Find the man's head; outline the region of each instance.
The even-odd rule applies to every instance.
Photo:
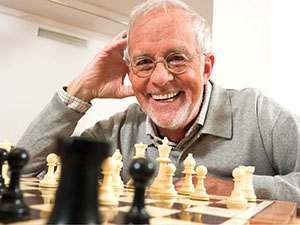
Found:
[[[181,130],[186,130],[192,122],[198,115],[203,97],[204,86],[208,81],[211,71],[213,63],[213,57],[210,53],[210,35],[209,28],[204,19],[202,18],[180,1],[163,0],[155,1],[148,1],[138,6],[133,12],[131,16],[128,41],[128,56],[130,64],[130,69],[129,76],[136,96],[142,108],[150,117],[159,129],[172,131]]]

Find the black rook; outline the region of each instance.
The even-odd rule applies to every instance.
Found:
[[[103,160],[111,154],[110,145],[106,142],[102,142],[80,137],[74,137],[67,139],[58,141],[58,149],[62,164],[61,177],[56,196],[55,204],[52,212],[48,220],[48,224],[98,224],[102,222],[98,211],[98,174],[100,171],[100,166]]]

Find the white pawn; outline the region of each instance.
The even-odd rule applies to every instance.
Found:
[[[240,168],[244,171],[245,175],[245,178],[243,184],[243,189],[245,196],[249,202],[255,202],[256,200],[256,196],[254,191],[253,182],[253,174],[255,170],[255,167],[253,166],[240,166]]]
[[[55,168],[56,165],[58,160],[58,156],[56,154],[52,153],[48,155],[46,159],[48,168],[48,170],[46,174],[43,178],[44,179],[40,180],[39,185],[41,187],[53,188],[57,187],[57,182],[56,177],[54,172]]]
[[[100,185],[100,189],[99,200],[101,205],[106,205],[111,206],[118,205],[118,201],[113,190],[112,183],[112,179],[115,169],[116,164],[115,160],[111,157],[108,157],[103,163],[102,167],[103,181],[101,187]]]
[[[55,177],[57,181],[59,181],[61,176],[61,161],[59,157],[57,163],[57,164],[55,172]]]
[[[180,194],[189,195],[195,191],[194,185],[193,185],[192,181],[192,177],[195,172],[194,168],[196,164],[195,160],[192,155],[192,153],[189,153],[183,163],[184,165],[184,171],[181,173],[185,174],[183,185],[180,187],[179,192]]]
[[[115,159],[116,163],[115,171],[113,177],[113,186],[114,190],[121,191],[124,189],[123,184],[123,182],[120,175],[121,170],[123,166],[122,160],[122,156],[119,149],[116,149],[116,150],[113,155],[112,158]]]
[[[166,178],[163,184],[162,184],[164,188],[163,188],[161,193],[160,194],[163,199],[171,199],[176,197],[177,195],[177,193],[174,186],[173,182],[173,178],[176,168],[174,164],[170,163],[166,164],[168,165],[165,165],[163,172],[165,174],[165,178]]]
[[[204,200],[209,200],[209,195],[208,195],[204,186],[204,180],[206,176],[207,172],[207,168],[204,166],[199,166],[196,168],[197,178],[197,182],[195,190],[191,195],[191,199]]]
[[[168,140],[166,137],[163,140],[163,144],[159,145],[158,147],[159,157],[155,160],[158,161],[159,165],[157,176],[155,178],[149,189],[149,191],[152,195],[160,193],[164,191],[164,185],[166,178],[164,171],[165,171],[165,166],[169,163],[171,162],[169,155],[171,151],[172,147],[168,145],[167,146]]]
[[[133,145],[135,146],[135,154],[134,158],[144,158],[145,156],[145,152],[147,147],[148,146],[142,143],[138,143],[138,144]]]
[[[246,208],[248,204],[247,200],[242,189],[243,187],[242,181],[243,182],[245,175],[245,174],[243,170],[239,168],[235,168],[232,173],[232,175],[234,178],[234,188],[232,192],[230,197],[226,199],[226,204],[228,208],[239,209]]]

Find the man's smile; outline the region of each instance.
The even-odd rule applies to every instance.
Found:
[[[150,95],[154,100],[159,101],[172,101],[178,96],[179,96],[181,92],[179,91],[175,91],[177,92],[171,92],[163,94],[150,94]]]

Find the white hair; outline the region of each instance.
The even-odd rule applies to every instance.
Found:
[[[201,16],[194,10],[185,3],[179,0],[148,0],[136,6],[131,12],[130,17],[128,34],[130,35],[130,31],[139,17],[157,8],[163,8],[166,12],[169,6],[181,9],[189,15],[191,16],[193,29],[195,33],[198,44],[203,53],[211,53],[211,34],[210,27],[205,19]],[[126,51],[127,55],[128,57],[128,52]]]

